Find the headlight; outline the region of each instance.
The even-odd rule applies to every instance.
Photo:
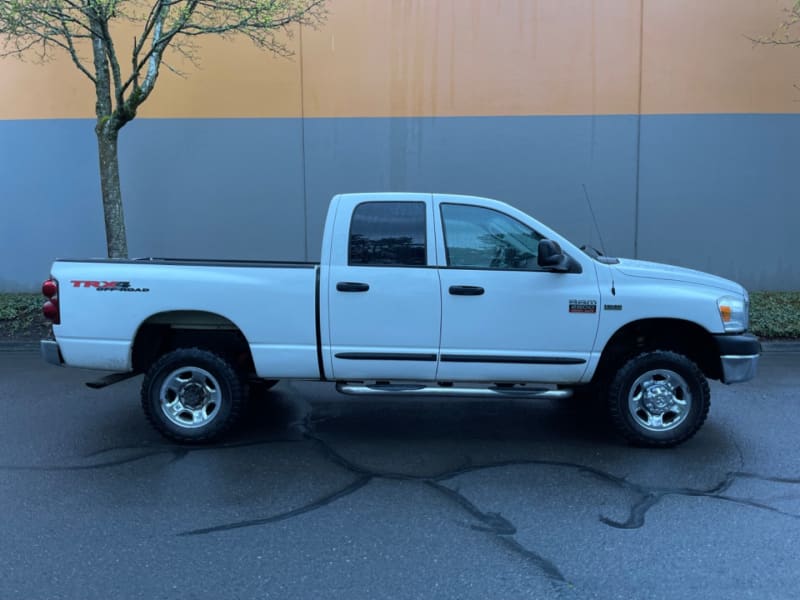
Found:
[[[746,330],[749,325],[749,303],[747,297],[724,296],[718,299],[717,303],[724,331],[729,332],[741,332]]]

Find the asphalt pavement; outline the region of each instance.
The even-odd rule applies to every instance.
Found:
[[[0,600],[156,598],[395,599],[655,599],[722,598],[793,599],[800,596],[800,351],[766,352],[757,380],[733,386],[712,384],[712,407],[708,422],[695,438],[673,450],[631,448],[612,434],[597,413],[573,402],[355,398],[338,395],[329,384],[283,382],[249,411],[246,422],[223,443],[208,447],[185,447],[166,442],[146,424],[138,403],[139,377],[95,392],[82,385],[99,374],[44,365],[31,346],[1,345],[0,354]]]

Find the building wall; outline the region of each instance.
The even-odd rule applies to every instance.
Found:
[[[800,94],[792,85],[800,79],[800,50],[756,47],[744,36],[768,33],[781,16],[781,0],[330,0],[331,17],[323,29],[296,31],[290,43],[296,54],[292,60],[273,58],[240,41],[208,40],[201,49],[201,67],[184,80],[167,72],[137,118],[120,134],[121,172],[131,255],[317,260],[327,201],[334,193],[350,191],[437,191],[483,195],[511,202],[580,243],[600,244],[582,188],[586,185],[608,253],[681,264],[733,278],[753,289],[800,289],[800,272],[790,254],[800,217],[795,174],[800,133]],[[55,256],[102,256],[105,250],[93,123],[93,88],[66,59],[40,65],[2,59],[0,69],[0,290],[35,289]]]

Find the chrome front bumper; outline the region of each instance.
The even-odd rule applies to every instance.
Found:
[[[738,383],[753,379],[756,375],[758,362],[761,351],[761,346],[757,337],[750,333],[736,334],[714,335],[720,357],[722,374],[721,381],[726,384]]]
[[[756,376],[760,354],[741,356],[737,355],[721,356],[722,374],[722,383],[729,384],[743,382],[752,379]]]
[[[53,340],[41,340],[40,345],[41,355],[45,362],[56,365],[61,366],[64,362],[57,342]]]

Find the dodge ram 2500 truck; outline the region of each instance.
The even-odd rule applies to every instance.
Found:
[[[634,444],[669,447],[690,438],[702,426],[711,404],[707,377],[731,384],[753,378],[761,349],[756,337],[747,334],[749,298],[742,286],[722,278],[682,268],[603,256],[590,248],[582,250],[531,217],[503,203],[485,198],[434,194],[378,193],[337,195],[331,202],[322,240],[321,264],[144,258],[135,260],[57,260],[43,286],[45,315],[52,320],[55,340],[42,340],[42,354],[49,363],[116,372],[110,379],[144,373],[140,397],[146,417],[165,436],[183,442],[211,441],[226,432],[239,417],[252,385],[269,386],[281,379],[331,380],[343,394],[420,394],[506,398],[567,398],[574,392],[603,400],[618,431]]]

